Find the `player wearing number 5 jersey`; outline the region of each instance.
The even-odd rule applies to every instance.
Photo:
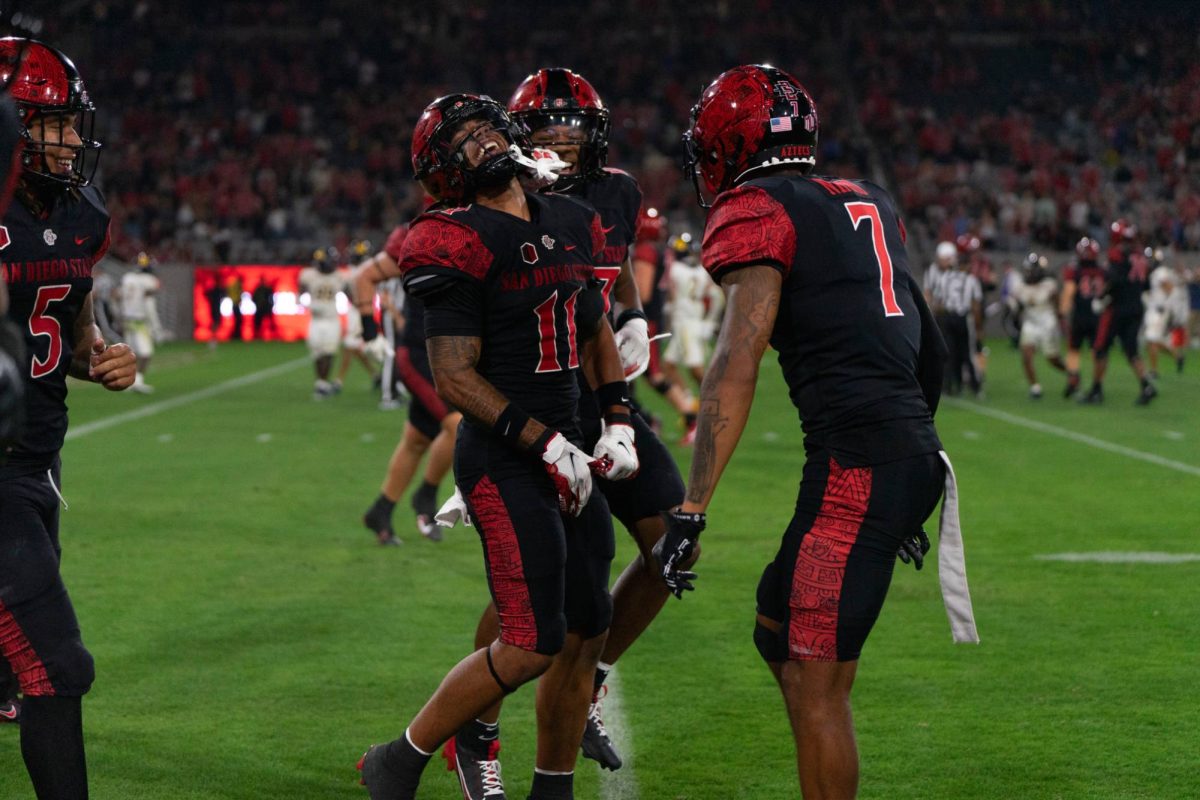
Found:
[[[425,302],[427,345],[435,386],[444,400],[464,414],[454,458],[456,484],[481,538],[489,587],[500,618],[499,637],[459,662],[398,741],[370,748],[360,765],[372,799],[412,799],[429,754],[509,692],[538,676],[538,755],[532,797],[567,798],[591,694],[591,683],[612,612],[607,586],[614,536],[602,494],[592,492],[590,468],[611,479],[635,473],[637,467],[622,367],[593,266],[606,241],[595,209],[568,197],[525,193],[516,175],[530,160],[523,130],[491,98],[458,94],[441,98],[427,107],[414,130],[413,167],[425,190],[443,204],[413,221],[398,260],[407,293]],[[577,419],[579,369],[596,389],[608,428],[591,453],[585,453]],[[459,778],[483,783],[470,791],[496,798],[500,777],[497,769]]]
[[[0,226],[0,268],[11,298],[8,317],[24,334],[24,359],[19,363],[24,384],[24,426],[0,468],[0,652],[14,670],[22,692],[21,752],[38,798],[86,798],[87,784],[80,697],[88,691],[94,678],[92,657],[82,643],[78,622],[59,572],[60,451],[67,428],[67,376],[100,383],[109,390],[124,390],[133,384],[136,359],[127,344],[106,346],[93,319],[91,270],[107,249],[109,218],[99,191],[89,185],[99,144],[89,138],[93,108],[75,66],[60,52],[36,41],[0,38],[0,84],[10,81],[10,92],[19,109],[23,149],[19,182]]]
[[[701,259],[727,295],[726,316],[702,390],[695,449],[685,502],[671,517],[668,532],[656,547],[665,579],[682,593],[696,576],[679,568],[706,522],[704,514],[747,421],[762,353],[772,344],[804,430],[806,458],[794,516],[759,584],[755,643],[780,684],[795,735],[801,788],[806,798],[850,798],[857,792],[858,765],[849,698],[861,649],[884,601],[897,555],[923,557],[921,526],[946,488],[948,505],[957,499],[932,418],[939,397],[944,346],[909,270],[901,225],[888,194],[868,182],[808,176],[816,156],[817,114],[809,94],[794,77],[769,66],[742,66],[722,74],[703,92],[686,138],[693,177],[715,198],[707,222]],[[957,639],[976,639],[960,560],[949,552],[958,542],[957,525],[944,525],[940,551],[944,579],[949,565],[957,566],[948,591]]]

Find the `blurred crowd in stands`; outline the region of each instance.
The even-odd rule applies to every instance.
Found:
[[[1117,215],[1130,219],[1157,245],[1200,250],[1200,29],[1196,5],[1182,0],[1127,5],[1108,0],[986,0],[968,4],[934,0],[877,0],[854,4],[798,3],[785,0],[598,0],[584,4],[471,2],[381,4],[352,0],[305,4],[268,0],[171,3],[100,1],[84,5],[74,21],[50,20],[44,36],[75,53],[98,107],[99,136],[106,144],[100,181],[117,222],[113,251],[120,256],[151,249],[161,261],[304,263],[314,247],[383,236],[420,207],[419,189],[411,179],[408,146],[415,117],[430,99],[453,89],[489,93],[503,101],[525,74],[540,66],[568,66],[590,78],[612,109],[611,163],[639,177],[648,202],[670,213],[674,227],[700,228],[704,218],[679,170],[679,138],[704,82],[737,62],[772,62],[798,75],[814,94],[821,117],[820,171],[881,180],[900,201],[919,247],[972,232],[991,250],[1068,249],[1083,234],[1098,235]]]

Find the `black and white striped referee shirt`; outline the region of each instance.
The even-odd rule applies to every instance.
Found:
[[[964,316],[971,312],[973,302],[982,302],[982,288],[978,279],[969,272],[955,268],[943,270],[931,264],[925,273],[924,288],[931,295],[933,307],[949,314]]]

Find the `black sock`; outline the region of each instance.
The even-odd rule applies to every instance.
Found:
[[[686,413],[684,416],[686,425],[690,427],[696,424],[698,414],[692,413]]]
[[[422,514],[426,510],[435,508],[436,504],[438,485],[422,480],[420,487],[416,490],[412,496],[412,504],[415,510]]]
[[[535,770],[530,795],[530,800],[573,800],[573,773],[561,774],[548,774]]]
[[[397,501],[391,500],[381,493],[375,501],[372,507],[372,512],[379,512],[385,515],[390,519]]]
[[[86,765],[81,714],[81,697],[56,697],[26,696],[23,701],[20,728],[21,752],[37,796],[41,800],[86,800],[88,795]]]
[[[462,727],[456,736],[456,741],[465,744],[478,753],[487,754],[492,742],[496,741],[499,737],[499,723],[488,723],[478,720],[472,720]]]
[[[611,664],[606,667],[597,666],[594,677],[594,693],[598,693],[607,680],[607,677],[611,669]]]
[[[1140,378],[1140,384],[1142,389],[1145,390],[1149,387],[1150,383],[1147,377]]]
[[[415,793],[420,781],[421,774],[432,757],[417,750],[410,742],[406,734],[388,744],[384,756],[384,762],[390,772],[397,778],[397,782],[402,784],[401,788]]]

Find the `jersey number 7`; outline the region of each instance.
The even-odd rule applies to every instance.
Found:
[[[850,217],[853,227],[857,232],[860,222],[864,219],[869,220],[873,248],[880,272],[880,288],[883,308],[886,317],[903,316],[903,312],[897,302],[893,285],[893,268],[891,258],[887,248],[882,221],[877,206],[873,203],[856,201],[846,203],[845,207]]]

